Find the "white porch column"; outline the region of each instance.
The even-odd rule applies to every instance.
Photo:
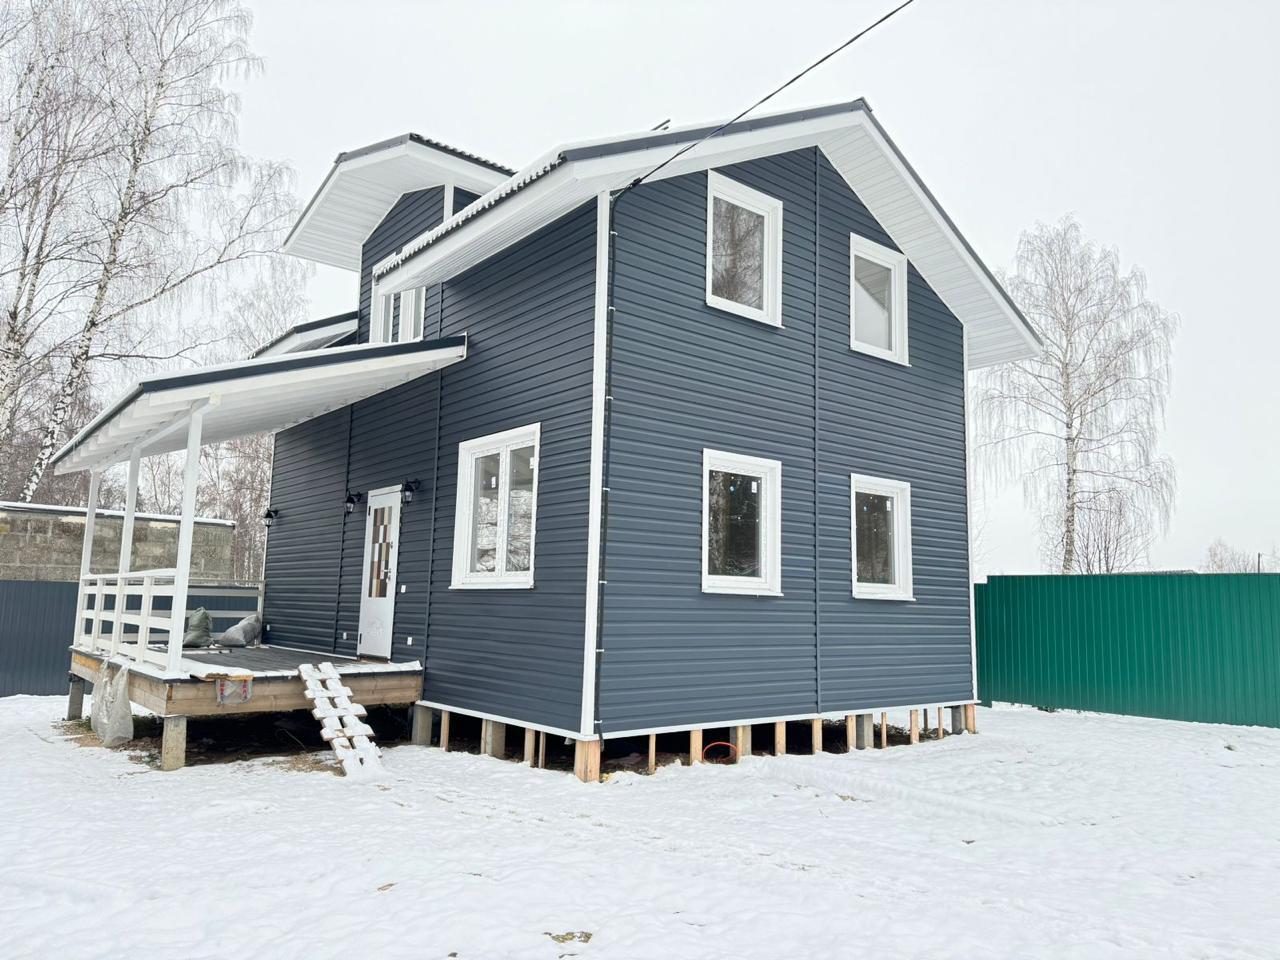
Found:
[[[118,560],[115,600],[115,616],[113,624],[111,651],[113,655],[118,653],[124,638],[124,626],[121,616],[126,610],[128,593],[124,576],[130,568],[137,491],[140,463],[140,451],[135,447],[129,462],[125,509],[122,521],[120,546]],[[145,648],[144,633],[145,627],[139,627],[137,657],[141,662]]]
[[[78,588],[77,617],[73,642],[78,641],[82,635],[87,612],[85,582],[85,578],[89,575],[99,495],[100,475],[99,471],[91,471],[90,475],[80,573],[80,583]],[[95,606],[92,618],[92,636],[91,647],[96,644],[100,612],[101,598],[100,594],[95,597]]]
[[[192,410],[188,426],[183,492],[172,603],[171,624],[167,650],[167,672],[174,673],[178,672],[184,634],[193,537],[196,490],[198,478],[203,416],[209,404],[203,404]]]

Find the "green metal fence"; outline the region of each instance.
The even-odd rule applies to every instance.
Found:
[[[1071,576],[998,576],[974,587],[979,695],[981,699],[1160,718],[1280,727],[1280,574],[1142,574]]]

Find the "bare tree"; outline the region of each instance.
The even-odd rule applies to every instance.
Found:
[[[268,504],[274,443],[272,434],[256,434],[205,446],[201,452],[201,466],[196,508],[204,515],[235,521],[232,574],[237,580],[261,578],[267,538],[260,519]],[[229,294],[218,325],[223,335],[219,342],[201,351],[200,360],[206,363],[223,363],[245,358],[254,349],[307,319],[306,283],[314,271],[308,263],[280,255],[261,260],[251,282]],[[180,509],[183,464],[180,455],[145,459],[138,500],[146,509],[169,513]]]
[[[246,45],[250,16],[233,0],[83,0],[68,6],[94,11],[98,56],[78,62],[106,115],[102,153],[87,164],[88,196],[77,211],[86,237],[78,286],[83,295],[65,351],[54,364],[54,385],[41,439],[19,496],[32,499],[66,427],[73,405],[95,356],[134,357],[163,334],[196,293],[214,291],[211,281],[231,267],[273,251],[293,209],[286,167],[252,163],[237,149],[238,100],[224,82],[258,66]]]
[[[1240,549],[1227,543],[1223,538],[1219,537],[1212,542],[1208,548],[1201,568],[1203,573],[1231,573],[1280,572],[1280,552],[1273,547],[1269,553]]]
[[[975,394],[975,412],[980,434],[979,450],[985,473],[996,482],[1020,476],[1025,498],[1041,519],[1042,551],[1048,565],[1066,574],[1094,568],[1127,569],[1144,559],[1150,539],[1142,532],[1166,527],[1172,511],[1176,482],[1173,462],[1156,451],[1170,384],[1170,355],[1178,319],[1147,298],[1145,277],[1137,267],[1122,273],[1117,251],[1091,243],[1069,216],[1056,225],[1041,224],[1020,237],[1014,272],[1004,280],[1010,293],[1042,335],[1046,348],[1035,358],[992,368],[981,376]]]

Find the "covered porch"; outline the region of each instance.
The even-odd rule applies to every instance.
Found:
[[[71,638],[68,719],[80,719],[85,684],[129,667],[129,701],[164,718],[162,766],[170,770],[184,765],[187,717],[290,711],[311,708],[300,666],[330,661],[355,700],[366,706],[413,703],[421,693],[422,665],[418,660],[395,662],[390,658],[342,658],[333,654],[271,646],[217,647],[218,631],[262,607],[264,584],[253,582],[211,584],[192,581],[191,558],[201,446],[237,437],[285,429],[440,369],[466,357],[465,336],[440,340],[339,347],[266,357],[144,379],[89,424],[57,454],[54,463],[58,474],[87,470],[90,477],[75,624]],[[141,460],[175,451],[186,453],[175,568],[133,570],[131,552]],[[126,498],[119,555],[114,572],[91,571],[90,562],[102,472],[118,464],[127,464]],[[183,649],[188,617],[195,606],[204,606],[214,618],[214,647]]]

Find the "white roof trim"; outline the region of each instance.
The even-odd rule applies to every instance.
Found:
[[[660,171],[658,180],[806,147],[818,146],[914,266],[966,328],[971,368],[1032,356],[1040,349],[1037,337],[866,108],[853,106],[846,111],[721,134],[699,145]],[[493,198],[515,193],[477,216],[463,210],[375,266],[381,289],[395,291],[441,282],[479,263],[605,191],[620,189],[673,154],[678,146],[667,144],[562,162],[545,157],[492,190]],[[490,198],[481,197],[472,207],[483,207]],[[619,143],[615,137],[597,143]]]
[[[449,185],[481,195],[507,179],[505,173],[407,137],[387,145],[340,155],[281,247],[283,252],[332,266],[359,271],[363,243],[403,194],[431,187]]]
[[[260,348],[251,354],[252,358],[270,357],[327,347],[356,332],[358,323],[358,314],[352,313],[298,325],[273,341]]]
[[[466,340],[464,336],[431,341],[352,345],[256,359],[145,378],[76,435],[55,457],[55,473],[64,474],[84,470],[100,470],[128,459],[135,450],[143,457],[170,452],[186,446],[185,427],[195,407],[204,407],[202,442],[208,444],[248,435],[281,430],[400,385],[466,358]]]

